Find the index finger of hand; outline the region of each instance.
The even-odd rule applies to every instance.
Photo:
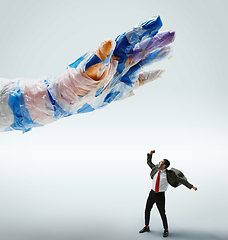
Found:
[[[119,61],[118,72],[122,72],[124,68],[124,63],[126,62],[127,58],[127,53],[129,53],[135,45],[143,39],[144,39],[150,36],[150,37],[155,35],[162,26],[162,22],[160,16],[158,16],[145,20],[144,22],[140,23],[135,27],[134,27],[130,30],[120,35],[115,39],[116,43],[116,46],[114,51],[113,56],[119,58]]]
[[[157,35],[151,38],[149,38],[135,45],[133,49],[129,52],[129,57],[132,62],[136,63],[142,60],[151,53],[155,50],[163,47],[166,46],[174,41],[175,37],[175,32],[173,31],[169,31],[165,32],[159,33]]]

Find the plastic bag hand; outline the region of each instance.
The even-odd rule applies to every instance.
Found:
[[[111,45],[111,40],[105,41],[92,56],[85,63],[81,64],[87,67],[83,68],[87,74],[98,81],[100,76],[105,77],[104,70],[116,68],[97,89],[94,99],[83,107],[77,111],[79,112],[87,112],[105,106],[115,100],[119,100],[133,95],[133,90],[161,76],[165,69],[158,69],[146,71],[140,71],[144,67],[162,59],[166,57],[171,53],[171,49],[168,45],[175,40],[175,32],[170,31],[159,33],[158,32],[162,25],[160,17],[154,17],[139,24],[132,29],[118,36],[115,41]],[[78,67],[79,62],[83,61],[82,58],[68,66],[73,68]],[[101,51],[106,58],[102,59],[98,56]],[[106,51],[100,50],[103,45],[110,46],[105,48]],[[93,72],[92,76],[89,74],[96,68],[97,72]],[[114,44],[116,45],[114,49]]]
[[[58,78],[46,77],[35,79],[17,79],[10,81],[6,79],[0,79],[0,109],[1,113],[0,118],[0,131],[16,130],[29,131],[32,127],[41,126],[54,121],[60,118],[80,113],[89,112],[107,105],[113,101],[122,99],[132,95],[134,89],[160,76],[165,71],[161,69],[139,72],[142,68],[169,55],[171,49],[167,45],[174,41],[175,33],[170,31],[161,33],[157,33],[162,25],[160,17],[155,17],[142,22],[131,30],[118,36],[115,41],[109,40],[103,41],[95,52],[91,52],[87,53],[68,66],[68,67]]]

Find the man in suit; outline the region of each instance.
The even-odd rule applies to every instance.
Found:
[[[147,154],[147,163],[151,169],[150,175],[153,180],[152,184],[152,188],[150,192],[146,203],[145,214],[145,227],[138,233],[150,232],[149,224],[150,218],[150,213],[152,208],[155,202],[159,211],[163,224],[164,230],[163,237],[167,237],[169,232],[168,231],[168,225],[165,208],[165,192],[170,184],[173,187],[177,187],[182,184],[186,186],[187,188],[196,190],[198,189],[188,182],[187,179],[181,171],[172,167],[169,171],[168,168],[170,164],[169,160],[165,159],[161,161],[156,165],[152,163],[152,156],[155,151],[154,149]]]

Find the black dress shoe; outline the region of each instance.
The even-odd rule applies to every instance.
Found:
[[[168,230],[164,230],[163,237],[168,237],[169,233]]]
[[[139,233],[149,232],[150,230],[150,228],[145,226],[144,228],[139,231]]]

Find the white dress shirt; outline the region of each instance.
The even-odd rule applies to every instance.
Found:
[[[168,183],[166,173],[166,169],[162,170],[160,170],[160,177],[159,188],[159,192],[165,192],[168,188]],[[154,177],[153,180],[152,184],[152,188],[155,192],[155,187],[158,174],[158,172],[157,172]]]

